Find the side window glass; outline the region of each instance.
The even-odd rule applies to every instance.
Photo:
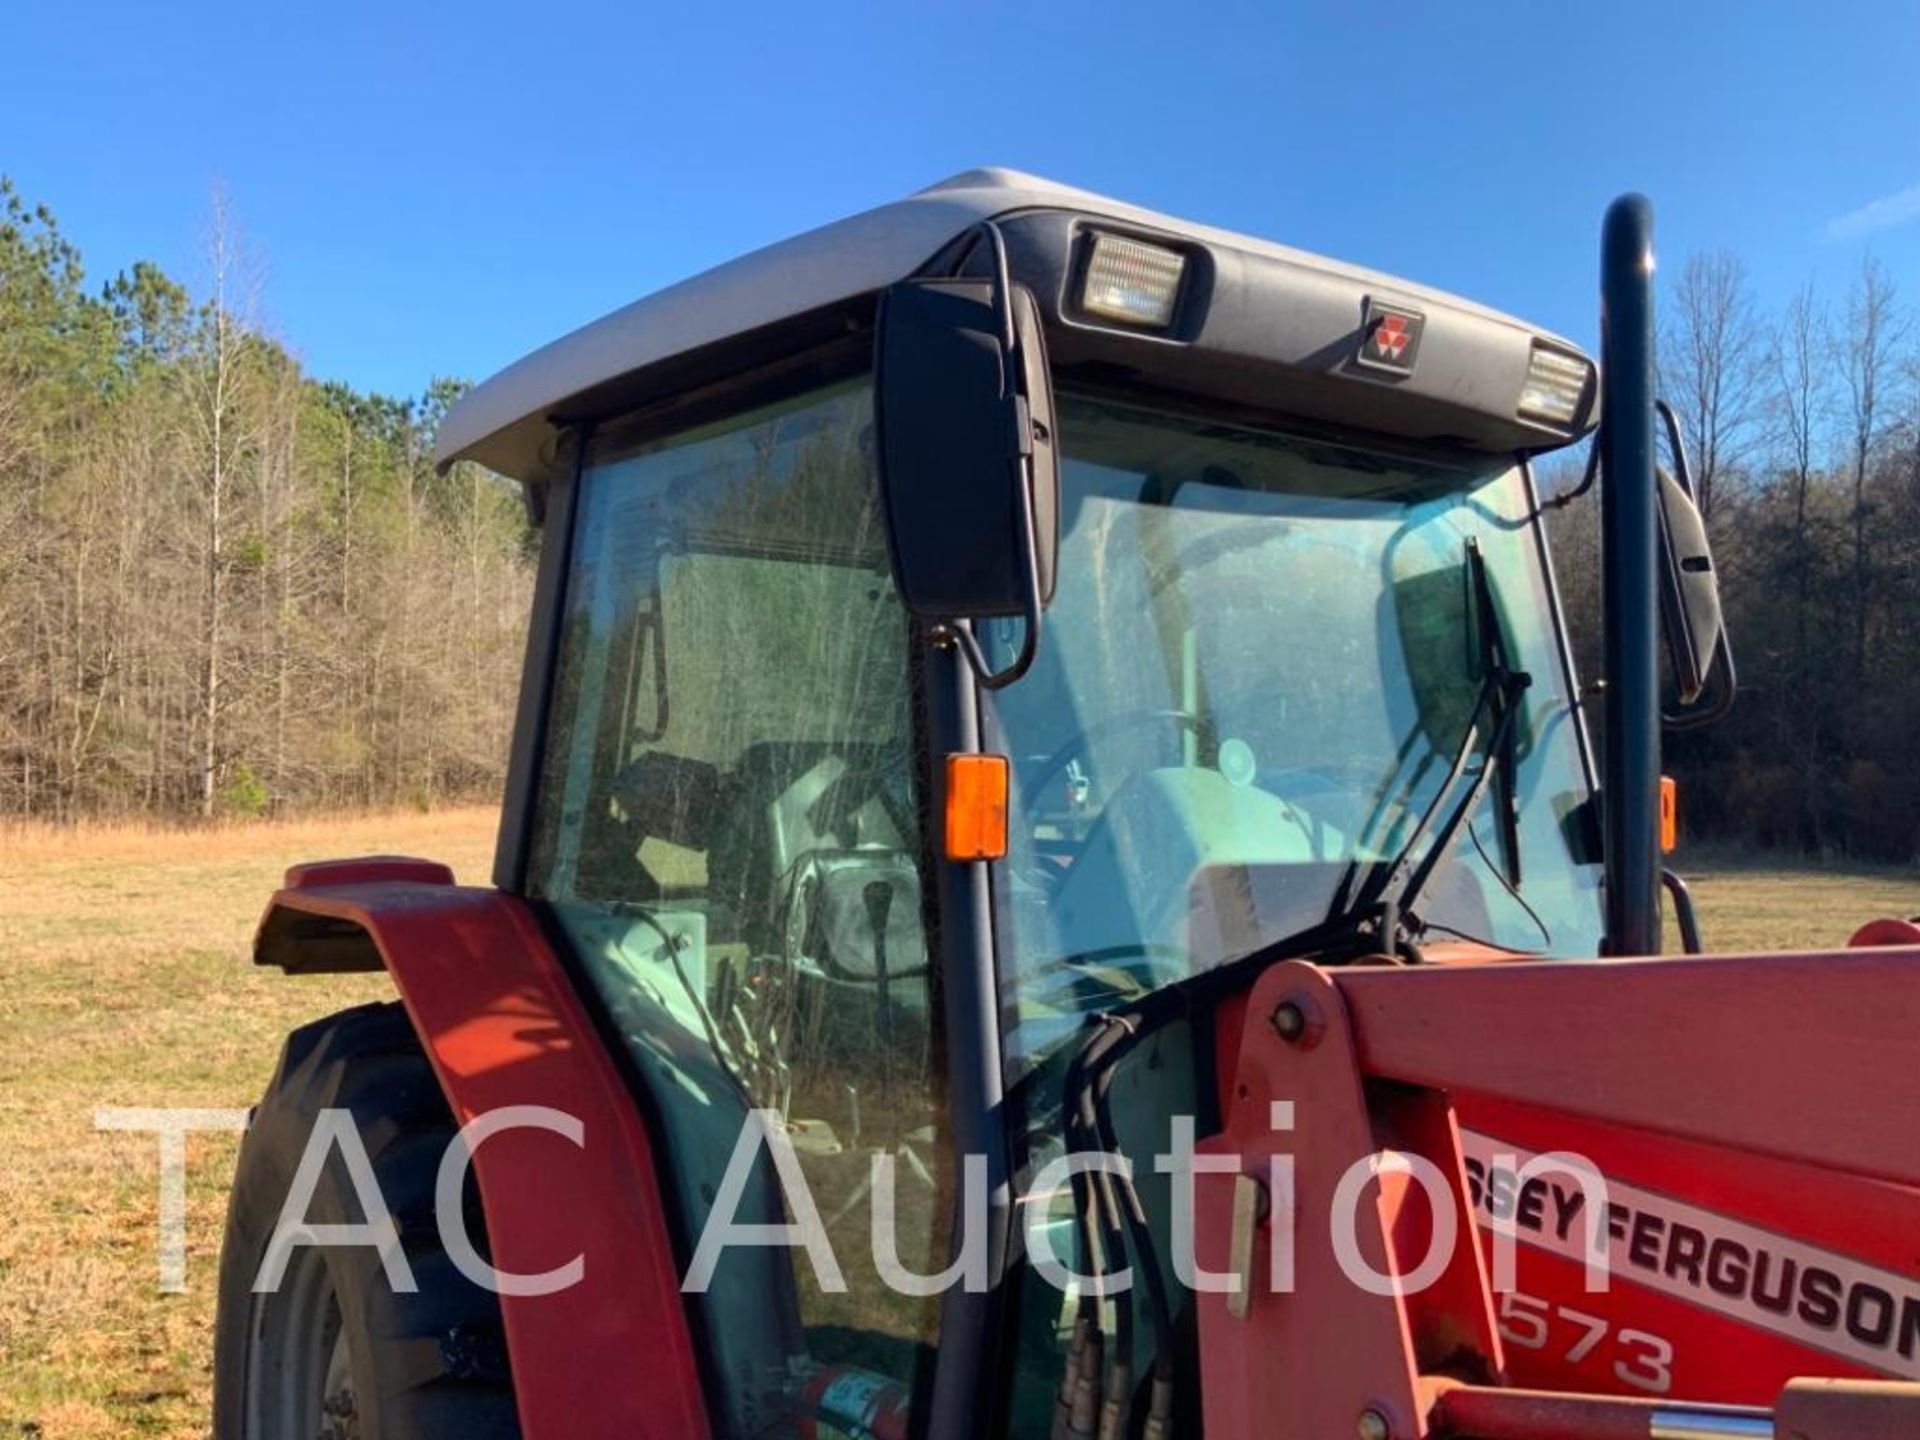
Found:
[[[664,1126],[671,1187],[691,1246],[709,1226],[820,1217],[846,1288],[822,1285],[805,1250],[734,1245],[721,1255],[700,1297],[735,1435],[810,1435],[836,1396],[863,1395],[902,1407],[931,1351],[936,1300],[898,1295],[877,1275],[870,1232],[875,1156],[892,1162],[899,1261],[922,1274],[944,1265],[945,1195],[936,1195],[937,1103],[906,617],[893,592],[868,450],[871,402],[865,381],[815,393],[699,431],[634,446],[602,441],[583,473],[531,869],[531,890],[549,903],[630,1049]],[[802,1205],[781,1185],[768,1143],[791,1147],[807,1191]],[[755,1141],[747,1168],[734,1164],[744,1127]],[[776,1116],[771,1137],[754,1128],[753,1111]]]

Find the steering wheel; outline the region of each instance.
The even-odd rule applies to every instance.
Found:
[[[1074,759],[1084,752],[1094,739],[1151,723],[1169,724],[1196,736],[1204,747],[1211,747],[1217,740],[1215,725],[1184,710],[1167,708],[1142,708],[1109,715],[1076,734],[1043,761],[1032,774],[1021,780],[1026,794],[1022,812],[1030,818],[1050,783]]]

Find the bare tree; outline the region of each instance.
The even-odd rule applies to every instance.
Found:
[[[197,454],[202,506],[201,525],[202,602],[199,640],[200,666],[196,794],[202,816],[214,814],[220,764],[229,493],[243,453],[252,440],[241,402],[244,354],[249,337],[247,318],[251,311],[225,191],[216,188],[207,241],[210,292],[197,333],[193,357],[181,372],[188,394],[188,420]]]
[[[1701,510],[1710,518],[1724,478],[1741,463],[1752,443],[1765,392],[1765,332],[1757,320],[1743,262],[1728,251],[1690,256],[1675,287],[1661,348],[1662,389],[1673,406],[1693,462]]]
[[[1770,349],[1777,431],[1790,487],[1793,512],[1792,547],[1795,601],[1796,655],[1804,672],[1808,654],[1809,592],[1812,557],[1808,505],[1815,472],[1817,435],[1830,406],[1828,372],[1821,346],[1825,324],[1810,282],[1795,293],[1775,331]]]
[[[1845,424],[1851,491],[1853,604],[1852,665],[1856,686],[1865,678],[1868,628],[1870,507],[1867,493],[1871,460],[1886,419],[1909,322],[1898,308],[1895,285],[1875,256],[1865,258],[1848,296],[1843,327],[1829,337],[1842,387],[1842,418]]]

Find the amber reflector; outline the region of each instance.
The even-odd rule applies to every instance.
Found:
[[[1009,766],[1005,756],[985,754],[956,754],[946,757],[945,857],[958,861],[998,860],[1007,855]]]
[[[1670,777],[1662,776],[1660,782],[1660,842],[1663,853],[1671,854],[1677,850],[1679,837],[1678,794],[1677,783]]]

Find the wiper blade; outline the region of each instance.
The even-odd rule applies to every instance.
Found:
[[[1492,776],[1499,842],[1508,889],[1517,890],[1523,880],[1519,830],[1518,759],[1520,694],[1530,683],[1530,676],[1511,665],[1487,567],[1476,539],[1467,542],[1470,579],[1474,589],[1476,624],[1483,675],[1492,676],[1503,672],[1519,676],[1519,684],[1510,699],[1487,762],[1495,767]]]
[[[1491,585],[1476,539],[1467,539],[1466,555],[1483,675],[1464,733],[1440,786],[1393,858],[1365,868],[1356,857],[1338,889],[1326,923],[1330,929],[1360,932],[1371,921],[1383,946],[1397,950],[1416,902],[1462,828],[1475,813],[1490,784],[1496,781],[1501,845],[1510,882],[1518,886],[1520,865],[1517,788],[1517,734],[1522,695],[1532,682],[1529,674],[1510,665],[1493,600]],[[1488,722],[1484,757],[1477,768],[1469,768]]]

